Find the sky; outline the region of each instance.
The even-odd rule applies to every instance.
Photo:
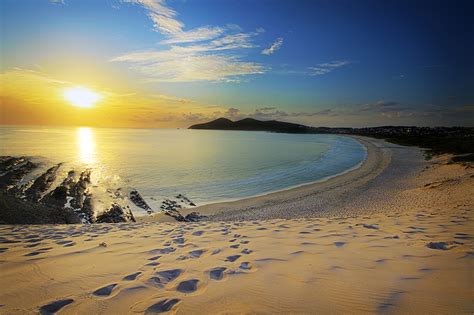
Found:
[[[449,126],[474,126],[474,24],[472,20],[474,1],[398,1],[330,0],[320,1],[236,0],[0,0],[0,124],[17,125],[59,125],[146,128],[183,128],[220,117],[236,120],[248,117],[265,120],[273,119],[315,126],[342,127],[358,127],[390,125]],[[64,97],[66,91],[79,87],[96,94],[98,101],[88,108],[77,107]]]

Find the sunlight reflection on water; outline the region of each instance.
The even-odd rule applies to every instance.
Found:
[[[96,147],[94,134],[91,128],[85,127],[81,127],[77,129],[77,135],[76,140],[78,152],[78,160],[85,164],[96,164]]]

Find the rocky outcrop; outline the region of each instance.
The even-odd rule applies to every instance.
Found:
[[[60,163],[50,168],[36,179],[33,183],[25,192],[25,196],[30,200],[35,202],[40,200],[43,195],[51,186],[56,179],[56,174],[58,170],[62,163]]]
[[[196,222],[204,220],[207,220],[208,218],[207,216],[201,215],[197,212],[192,212],[184,216],[178,211],[176,210],[167,210],[169,211],[164,211],[165,214],[170,216],[174,218],[176,221],[181,222]]]
[[[208,219],[208,217],[200,214],[197,212],[192,212],[185,216],[185,221],[188,222],[196,222]]]
[[[23,157],[15,157],[7,156],[4,156],[0,157],[0,175],[15,168],[18,164],[25,162],[25,158]]]
[[[4,212],[9,215],[4,216],[4,222],[19,223],[55,223],[104,223],[135,222],[134,216],[129,206],[130,202],[150,214],[154,212],[136,189],[129,191],[128,199],[122,188],[110,189],[106,191],[111,199],[111,206],[96,217],[96,213],[98,209],[94,209],[95,206],[104,204],[102,200],[95,202],[92,192],[91,180],[92,170],[86,169],[79,173],[74,170],[70,170],[67,175],[56,188],[51,189],[58,176],[58,170],[62,167],[61,163],[51,167],[34,179],[28,181],[30,185],[27,189],[26,177],[38,166],[26,157],[8,157],[0,157],[0,191],[4,204],[4,209],[0,208],[0,221]],[[163,200],[160,208],[162,212],[181,222],[195,222],[208,218],[196,212],[183,216],[179,210],[196,206],[196,204],[183,194],[177,194],[175,198]],[[15,206],[20,210],[27,209],[22,220],[22,211],[15,210]],[[8,212],[3,210],[8,208]],[[33,209],[37,209],[36,213]]]
[[[160,207],[163,213],[172,217],[176,220],[180,222],[195,222],[207,219],[207,217],[199,214],[198,212],[192,212],[185,216],[184,216],[179,212],[179,208],[180,209],[197,206],[197,205],[188,198],[182,194],[178,194],[175,198],[179,201],[169,199],[165,199]]]
[[[41,201],[44,204],[63,208],[67,202],[67,197],[69,196],[69,192],[75,184],[75,173],[72,169],[71,171],[69,171],[67,176],[62,182],[62,183],[49,193],[44,196]]]
[[[28,160],[26,161],[20,162],[21,158],[20,160],[14,160],[19,163],[16,163],[7,161],[9,166],[5,167],[8,170],[4,174],[0,176],[0,190],[9,190],[17,186],[18,183],[22,180],[24,176],[31,172],[33,169],[38,168],[36,164]]]
[[[4,192],[0,192],[0,224],[76,224],[81,222],[77,215],[70,209],[65,209],[56,207],[46,206],[42,204],[19,198],[13,195]]]
[[[86,197],[86,191],[88,186],[91,182],[90,175],[91,177],[91,170],[89,169],[85,169],[81,174],[78,180],[72,187],[70,190],[70,195],[72,198],[70,202],[71,205],[73,209],[81,209],[83,206],[84,201]]]
[[[119,204],[115,203],[111,205],[111,208],[98,215],[97,218],[96,222],[99,223],[113,223],[130,222],[128,221],[136,222],[134,217],[130,209],[124,210]]]
[[[176,199],[180,200],[183,203],[193,207],[197,205],[193,203],[195,202],[193,202],[188,198],[182,194],[178,194],[176,197]]]
[[[151,208],[145,201],[142,197],[138,192],[137,190],[132,190],[131,192],[130,190],[129,196],[130,200],[137,206],[147,211],[148,214],[150,214],[154,212]]]

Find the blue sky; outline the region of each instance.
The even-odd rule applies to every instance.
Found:
[[[207,120],[219,115],[236,119],[246,117],[292,121],[315,125],[340,126],[360,126],[386,124],[453,125],[471,125],[474,102],[473,30],[471,1],[325,1],[262,1],[118,0],[92,1],[2,0],[1,5],[1,70],[3,74],[11,73],[12,69],[38,72],[42,76],[72,82],[80,78],[79,83],[99,86],[103,89],[117,89],[126,87],[142,95],[158,94],[186,100],[200,105],[164,116],[162,109],[157,115],[155,122],[176,120],[177,126]],[[87,71],[96,73],[88,81]],[[212,107],[218,109],[210,114]]]

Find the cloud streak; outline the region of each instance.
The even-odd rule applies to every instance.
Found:
[[[51,4],[58,5],[65,5],[65,1],[63,0],[49,0],[50,5]]]
[[[309,67],[309,74],[314,76],[318,76],[327,74],[337,69],[347,65],[351,63],[350,62],[345,60],[339,60],[337,61],[333,61],[325,63],[322,63],[312,67]]]
[[[281,48],[281,47],[283,44],[284,39],[281,36],[274,41],[271,46],[261,51],[261,54],[267,55],[271,55]]]

